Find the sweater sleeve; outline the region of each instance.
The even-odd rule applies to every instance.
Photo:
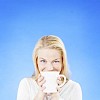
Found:
[[[82,91],[80,85],[77,83],[75,86],[75,87],[71,96],[71,100],[82,100]]]
[[[17,96],[17,100],[30,100],[29,92],[29,88],[30,89],[26,78],[25,78],[21,80],[19,84]]]

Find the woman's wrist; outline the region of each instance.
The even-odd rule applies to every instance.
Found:
[[[41,92],[38,92],[34,99],[35,100],[43,100],[45,95]]]

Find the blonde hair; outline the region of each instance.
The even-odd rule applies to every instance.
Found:
[[[33,76],[36,80],[40,72],[39,71],[37,63],[38,54],[37,53],[39,49],[44,48],[56,49],[61,51],[63,64],[62,68],[60,73],[66,76],[66,79],[69,79],[69,74],[68,63],[66,53],[65,47],[62,41],[59,37],[52,35],[47,35],[49,36],[44,36],[38,40],[37,44],[35,46],[32,57],[33,59],[35,70],[35,75],[33,75]]]

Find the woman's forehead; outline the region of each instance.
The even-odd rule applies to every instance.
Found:
[[[56,59],[61,57],[61,51],[60,51],[56,49],[46,49],[42,48],[44,49],[39,49],[37,55],[38,57],[45,58],[52,57]]]

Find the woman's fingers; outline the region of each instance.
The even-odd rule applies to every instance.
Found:
[[[57,84],[58,84],[57,88],[57,92],[60,93],[62,88],[63,87],[59,87],[63,82],[61,79],[61,77],[58,77],[57,80]]]
[[[38,85],[43,86],[43,84],[47,81],[43,79],[43,80],[38,83],[40,84]]]
[[[60,93],[62,88],[61,87],[57,87],[57,92]]]
[[[38,82],[40,82],[45,78],[39,74],[38,78]]]
[[[37,82],[41,90],[43,91],[45,88],[43,85],[44,84],[46,80],[45,81],[44,77],[39,74]]]
[[[41,87],[41,91],[42,91],[47,87],[42,86],[44,87]]]
[[[61,78],[59,77],[58,76],[57,81],[58,86],[62,84]]]

